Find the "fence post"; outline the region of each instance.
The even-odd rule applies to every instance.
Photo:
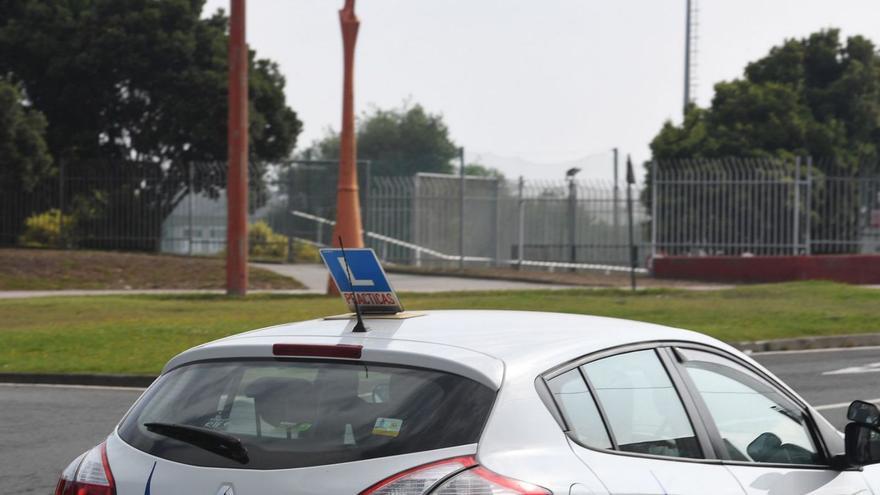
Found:
[[[364,234],[369,231],[371,207],[371,185],[372,179],[371,170],[372,160],[365,160],[365,179],[364,202],[362,210],[363,214],[362,225],[362,237],[363,235],[366,243],[367,239]]]
[[[569,210],[568,214],[569,220],[569,236],[570,246],[569,261],[572,263],[576,263],[576,231],[577,192],[577,185],[573,175],[569,180]],[[573,267],[570,271],[576,271]]]
[[[464,265],[464,235],[465,231],[464,222],[465,198],[465,165],[464,148],[460,146],[459,151],[460,170],[459,189],[459,269],[463,271]]]
[[[288,171],[287,198],[287,212],[285,216],[287,219],[287,236],[288,246],[287,263],[296,263],[296,246],[293,238],[296,233],[296,220],[292,213],[294,209],[294,199],[293,199],[295,183],[294,170],[297,164],[288,164],[287,171]]]
[[[193,256],[193,216],[194,194],[194,164],[189,161],[188,168],[188,242],[188,255]]]
[[[811,255],[811,231],[812,209],[812,186],[813,176],[812,172],[813,164],[813,157],[808,155],[807,160],[806,200],[805,212],[806,216],[805,223],[804,242],[806,255]]]
[[[419,213],[420,177],[418,173],[416,173],[413,178],[413,190],[411,214],[411,242],[416,245],[421,245],[418,227],[420,223]],[[421,266],[421,254],[420,250],[416,250],[414,254],[414,261],[416,266]]]
[[[793,232],[792,247],[794,255],[798,255],[799,251],[800,237],[799,227],[800,221],[800,192],[801,170],[801,157],[797,156],[795,162],[794,200],[793,217]]]
[[[65,207],[65,161],[63,158],[59,160],[59,215],[58,219],[59,227],[59,248],[64,249],[67,247],[67,243],[65,239],[64,226],[64,220],[63,222]]]
[[[658,217],[658,171],[658,163],[655,159],[651,164],[651,191],[652,195],[651,206],[651,259],[653,260],[657,255],[657,249]]]
[[[618,148],[614,147],[613,150],[613,230],[615,237],[615,242],[617,242],[619,231],[619,205],[618,164]]]
[[[498,266],[498,262],[501,258],[500,249],[500,221],[501,211],[500,213],[501,204],[500,200],[501,196],[502,178],[496,178],[494,192],[494,228],[493,235],[494,245],[493,266]]]
[[[517,258],[517,269],[521,269],[524,257],[524,240],[525,236],[524,232],[525,214],[524,187],[524,177],[520,175],[518,185],[518,225]]]

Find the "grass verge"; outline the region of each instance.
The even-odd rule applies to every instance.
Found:
[[[0,300],[0,372],[63,372],[156,374],[170,357],[189,347],[227,335],[269,325],[344,312],[341,301],[330,297],[261,295],[239,299],[210,295],[174,296],[67,297]],[[729,341],[859,333],[880,331],[880,290],[817,282],[742,287],[724,291],[696,292],[662,289],[630,293],[619,289],[425,294],[402,294],[402,300],[409,309],[516,309],[591,314],[647,321],[695,330]]]
[[[73,251],[30,249],[5,249],[0,249],[0,290],[59,290],[72,289],[115,290],[138,289],[221,289],[225,287],[225,260],[218,258],[194,257],[101,251]],[[276,274],[267,270],[251,267],[249,275],[249,284],[252,289],[300,289],[305,287],[294,279]]]

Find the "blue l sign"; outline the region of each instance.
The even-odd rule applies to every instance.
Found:
[[[402,312],[403,309],[396,295],[391,287],[386,275],[373,249],[346,249],[344,258],[341,249],[320,249],[320,254],[332,277],[339,291],[353,312],[355,297],[362,312],[366,314],[375,313],[385,314]]]

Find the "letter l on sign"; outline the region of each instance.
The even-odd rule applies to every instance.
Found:
[[[350,274],[351,278],[351,282],[350,283],[352,287],[370,287],[375,285],[373,281],[368,279],[366,280],[361,279],[357,279],[353,271],[350,270],[350,268],[342,257],[335,258],[340,265],[343,270],[345,274]]]

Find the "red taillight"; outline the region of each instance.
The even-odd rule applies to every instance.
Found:
[[[115,484],[109,464],[106,451],[106,444],[102,443],[80,457],[68,466],[62,474],[55,491],[55,495],[115,495]]]
[[[360,495],[421,495],[426,493],[440,481],[452,474],[477,464],[472,456],[463,456],[439,461],[423,465],[407,470],[385,479],[363,491]]]
[[[478,466],[454,476],[445,482],[431,494],[438,495],[552,495],[550,491],[536,485],[505,477],[482,467]]]
[[[360,359],[362,354],[362,346],[358,345],[347,345],[343,344],[335,345],[288,344],[273,344],[273,354],[277,356],[319,357],[355,359]]]
[[[536,485],[505,477],[477,465],[473,457],[468,456],[444,460],[416,467],[388,478],[363,491],[360,495],[424,495],[430,493],[434,495],[553,495],[549,491]]]

